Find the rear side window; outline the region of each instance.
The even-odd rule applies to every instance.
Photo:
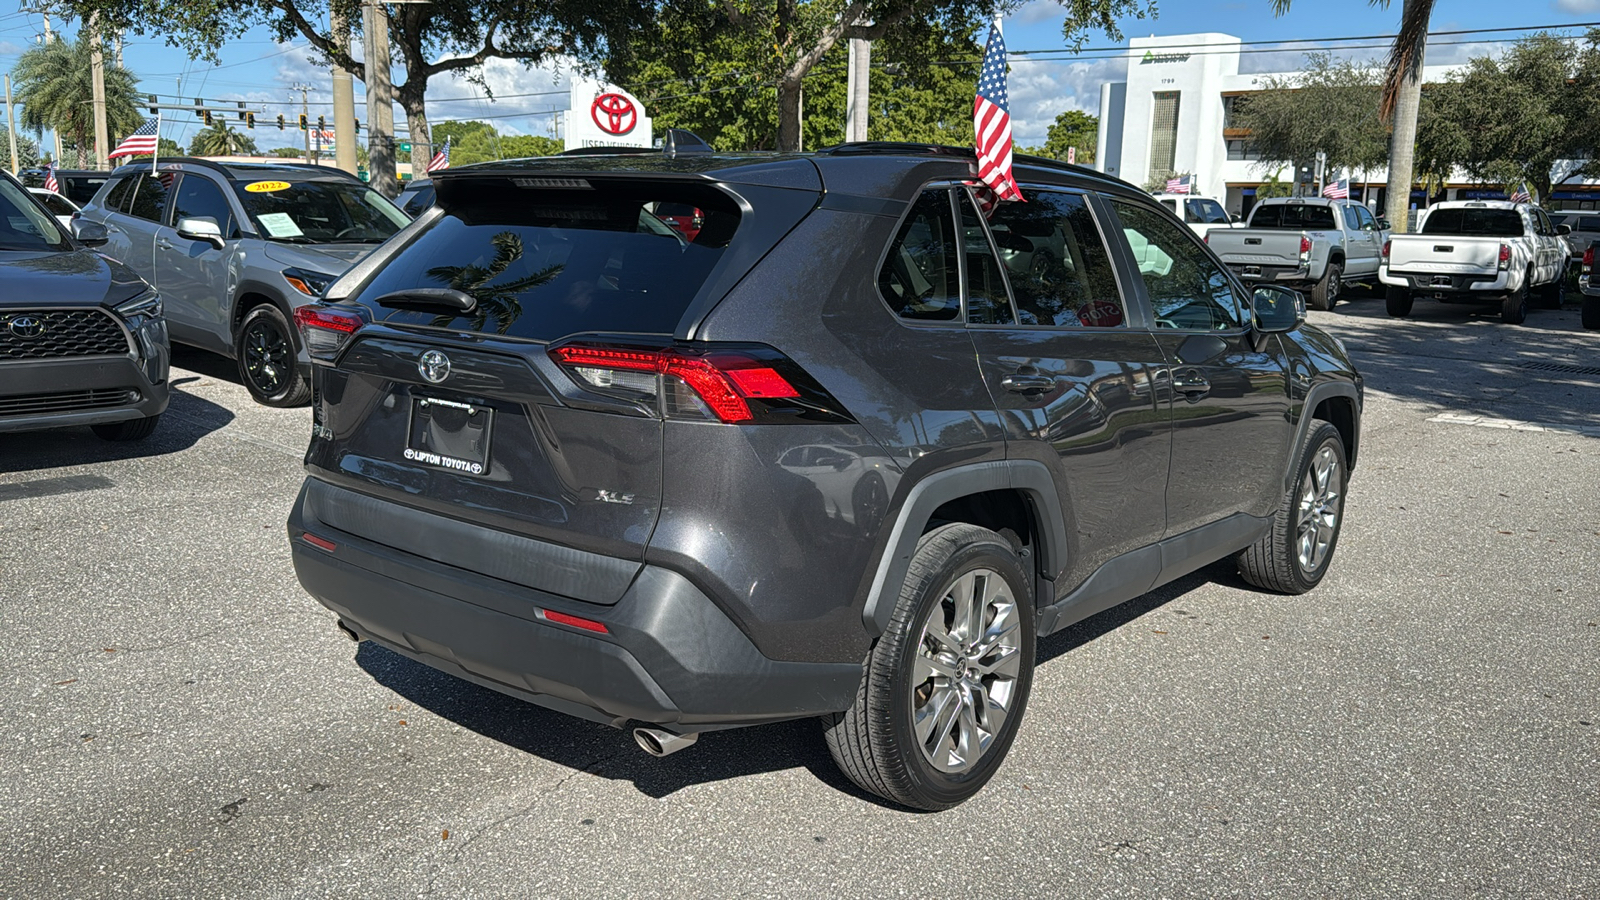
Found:
[[[1220,204],[1213,200],[1205,199],[1188,199],[1185,206],[1186,214],[1185,221],[1190,224],[1229,224],[1230,220]]]
[[[878,279],[881,294],[893,312],[902,318],[921,321],[956,321],[960,316],[960,291],[954,223],[948,190],[927,190],[919,197],[892,244]]]
[[[1063,192],[1024,190],[1025,203],[999,203],[990,225],[1008,269],[1020,321],[1023,325],[1109,327],[1124,325],[1125,317],[1113,270],[1094,220],[1082,196]]]
[[[369,304],[383,294],[409,288],[456,288],[476,298],[476,310],[464,317],[374,308],[387,322],[491,333],[537,340],[553,340],[582,331],[671,334],[733,238],[741,220],[736,204],[725,194],[708,186],[590,179],[588,189],[520,188],[500,177],[460,181],[443,195],[444,215],[383,269],[360,293]],[[705,212],[705,223],[692,243],[649,212],[646,205],[664,201],[687,202]]]
[[[1514,237],[1523,235],[1524,228],[1521,216],[1515,209],[1504,209],[1460,207],[1435,209],[1425,219],[1421,230],[1422,234],[1500,237]]]
[[[1249,223],[1250,227],[1267,228],[1279,228],[1296,230],[1305,229],[1334,229],[1338,227],[1331,207],[1319,205],[1276,204],[1258,206]]]
[[[164,172],[156,177],[142,176],[133,196],[129,214],[141,218],[156,222],[162,222],[166,209],[172,173]]]
[[[1573,226],[1573,230],[1577,231],[1594,232],[1600,232],[1600,217],[1593,217],[1585,216],[1575,222],[1570,222]]]

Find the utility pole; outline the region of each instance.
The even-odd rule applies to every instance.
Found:
[[[302,121],[306,121],[306,126],[303,131],[305,142],[305,160],[314,164],[315,160],[312,155],[311,126],[309,120],[309,111],[308,96],[309,86],[304,84],[296,84],[291,86],[291,90],[297,90],[301,92],[302,98]]]
[[[101,171],[109,169],[109,135],[106,114],[106,100],[104,76],[104,59],[101,35],[98,24],[100,15],[95,11],[91,15],[89,24],[92,50],[92,88],[97,167]]]
[[[362,5],[369,130],[370,185],[385,197],[394,197],[398,193],[393,132],[393,92],[390,80],[389,23],[387,12],[381,0],[364,0]]]
[[[120,30],[115,39],[115,50],[114,54],[115,64],[118,68],[123,68],[123,53],[124,35]]]
[[[848,43],[847,106],[845,136],[845,142],[868,141],[868,124],[870,65],[870,41],[852,38]]]
[[[19,169],[15,119],[11,93],[11,81],[8,73],[4,78],[5,96],[7,115],[9,146],[11,166],[11,174],[16,175]]]
[[[332,68],[333,114],[335,141],[335,157],[337,167],[353,174],[358,173],[357,139],[355,129],[353,78],[350,72],[336,64]],[[333,39],[337,48],[348,54],[350,30],[348,22],[343,15],[335,14],[332,20]]]

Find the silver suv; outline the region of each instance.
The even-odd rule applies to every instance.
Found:
[[[257,401],[270,406],[296,406],[310,400],[309,361],[290,322],[294,309],[314,300],[338,276],[411,220],[393,204],[353,176],[337,169],[293,164],[221,163],[199,159],[176,159],[120,166],[83,209],[79,219],[104,224],[109,235],[103,252],[127,265],[160,291],[173,340],[237,359],[242,381]]]

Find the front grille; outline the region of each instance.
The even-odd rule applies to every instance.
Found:
[[[8,396],[0,396],[0,417],[14,417],[99,409],[112,408],[137,402],[140,396],[137,389],[123,388],[105,388],[79,391]]]
[[[78,310],[10,310],[0,313],[0,360],[53,358],[104,355],[126,355],[129,351],[129,344],[121,325],[105,311],[97,309]]]

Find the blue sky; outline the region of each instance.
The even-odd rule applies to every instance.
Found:
[[[311,85],[311,115],[331,114],[328,72],[313,63],[302,40],[280,46],[260,27],[223,50],[221,67],[198,63],[156,39],[131,36],[125,44],[125,64],[140,76],[143,91],[227,101],[245,100],[272,119],[280,111],[292,121],[299,108],[299,94],[289,88],[300,81]],[[1289,15],[1273,17],[1269,0],[1170,0],[1160,6],[1158,19],[1127,19],[1120,25],[1126,37],[1224,31],[1250,41],[1282,41],[1393,33],[1399,20],[1400,0],[1386,10],[1353,0],[1296,0]],[[554,118],[545,111],[565,104],[563,97],[524,96],[564,88],[562,75],[497,60],[485,74],[499,100],[491,102],[463,79],[437,78],[430,83],[430,119],[490,117],[504,133],[549,134]],[[1126,63],[1092,51],[1076,61],[1013,60],[1010,94],[1017,138],[1021,145],[1039,144],[1054,115],[1071,107],[1096,113],[1101,82],[1122,79]],[[1526,5],[1480,0],[1440,0],[1433,16],[1433,31],[1600,22],[1600,0],[1537,0]],[[1005,21],[1007,44],[1012,51],[1061,49],[1061,8],[1049,0],[1032,0]],[[8,69],[43,29],[40,15],[22,12],[14,0],[0,7],[0,70]],[[1430,64],[1459,62],[1498,48],[1506,35],[1436,38],[1427,58]],[[1278,52],[1248,54],[1241,63],[1244,71],[1265,72],[1297,69],[1304,51],[1317,45],[1297,44]],[[254,134],[262,149],[299,144],[301,134],[292,127],[282,133],[259,122]],[[185,145],[201,124],[190,114],[166,123],[162,134]],[[1089,39],[1089,47],[1107,47],[1113,42],[1097,33]],[[1378,58],[1381,49],[1347,51],[1359,58]],[[361,86],[357,82],[358,116],[365,122]]]

